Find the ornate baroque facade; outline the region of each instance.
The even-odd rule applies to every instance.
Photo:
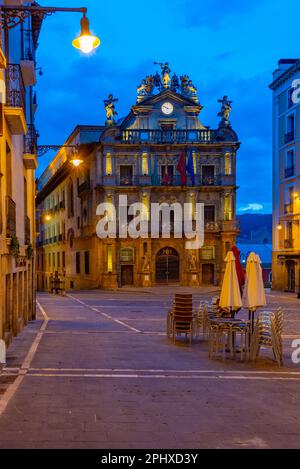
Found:
[[[65,275],[67,289],[99,288],[112,289],[125,285],[146,287],[159,283],[178,283],[182,285],[220,284],[224,270],[224,257],[235,241],[238,230],[235,211],[236,199],[236,153],[239,147],[238,137],[230,125],[229,116],[232,104],[225,95],[219,102],[221,106],[219,127],[213,130],[203,125],[199,118],[202,107],[198,100],[197,91],[189,77],[172,75],[168,64],[159,64],[162,72],[146,77],[137,89],[137,100],[126,117],[116,122],[116,100],[111,94],[104,102],[107,119],[104,127],[77,127],[65,145],[79,144],[77,157],[83,161],[76,169],[69,161],[74,157],[72,148],[62,148],[40,179],[38,185],[37,203],[40,227],[38,241],[37,272],[39,289],[49,289],[49,276],[56,270]],[[134,239],[121,237],[101,239],[96,235],[96,226],[99,220],[95,210],[100,202],[111,202],[118,208],[119,195],[127,195],[128,203],[141,202],[149,209],[152,202],[204,203],[205,227],[204,247],[192,253],[185,249],[185,239],[175,238],[172,232],[170,239],[160,238]],[[177,166],[181,155],[193,161],[183,188]],[[145,215],[150,225],[150,210]]]

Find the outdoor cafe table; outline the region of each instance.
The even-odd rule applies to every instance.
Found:
[[[247,326],[251,325],[249,320],[238,319],[236,318],[224,318],[220,317],[218,318],[210,318],[209,321],[212,324],[218,326],[218,325],[222,326],[226,326],[226,327],[228,331],[228,342],[233,345],[232,346],[231,352],[232,354],[235,352],[239,354],[240,350],[236,348],[234,332],[233,327],[239,325],[239,324]]]

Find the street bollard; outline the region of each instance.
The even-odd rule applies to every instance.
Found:
[[[6,363],[6,345],[4,341],[5,340],[0,339],[0,370]]]

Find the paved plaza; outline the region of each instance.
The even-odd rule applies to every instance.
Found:
[[[38,293],[38,319],[26,327],[8,350],[7,367],[0,376],[0,448],[255,448],[296,448],[300,446],[300,366],[291,362],[292,340],[300,337],[300,301],[292,294],[268,293],[266,310],[274,310],[281,304],[285,311],[284,334],[284,365],[280,368],[273,362],[271,352],[266,349],[256,365],[227,359],[226,362],[208,360],[207,343],[200,336],[190,347],[183,339],[174,346],[165,335],[166,313],[172,302],[172,296],[179,287],[161,287],[147,290],[91,291],[74,292],[65,297]],[[216,292],[198,288],[193,290],[196,307],[199,300],[211,298]]]

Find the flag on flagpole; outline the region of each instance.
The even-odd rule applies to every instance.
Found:
[[[180,156],[178,164],[176,170],[180,173],[181,177],[181,187],[184,187],[186,184],[186,167],[185,154],[183,151]]]
[[[195,184],[195,175],[194,168],[193,155],[191,150],[189,153],[187,166],[186,167],[187,172],[190,174],[192,185],[193,187]]]

